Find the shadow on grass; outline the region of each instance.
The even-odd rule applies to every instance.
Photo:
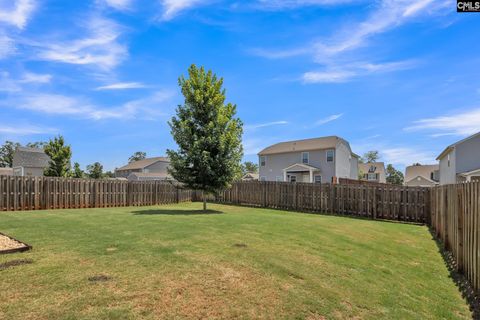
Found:
[[[133,211],[134,216],[135,215],[179,215],[177,216],[186,215],[205,215],[220,214],[224,214],[224,212],[223,211],[213,210],[205,210],[207,211],[199,210],[186,210],[166,209],[149,209],[145,210]]]
[[[449,275],[456,285],[461,293],[463,298],[466,299],[472,313],[472,319],[480,319],[480,298],[476,295],[472,286],[464,274],[457,272],[457,264],[455,259],[452,253],[444,248],[444,245],[442,241],[436,237],[435,233],[430,227],[429,229],[430,233],[437,246],[440,253],[449,272]]]

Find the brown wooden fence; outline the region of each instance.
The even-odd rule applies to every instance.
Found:
[[[457,263],[457,268],[460,273],[464,273],[476,291],[479,292],[480,286],[480,182],[471,182],[461,184],[440,186],[432,188],[431,193],[431,227],[438,238],[442,240],[446,249],[452,253]]]
[[[269,208],[274,208],[349,215],[379,219],[395,220],[422,223],[429,222],[429,188],[395,186],[391,185],[359,185],[323,184],[276,182],[238,182],[215,198],[210,199],[220,203],[247,205]]]
[[[55,209],[80,208],[106,207],[137,206],[150,205],[188,201],[192,200],[192,191],[184,190],[172,184],[158,181],[131,182],[112,180],[72,179],[60,178],[0,176],[0,211]]]

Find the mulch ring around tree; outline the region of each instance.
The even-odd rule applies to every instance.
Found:
[[[26,251],[31,249],[31,246],[13,238],[1,233],[0,234],[0,254],[4,254],[18,252]]]

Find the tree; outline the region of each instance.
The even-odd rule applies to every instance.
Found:
[[[185,99],[184,105],[179,105],[174,116],[169,123],[172,135],[178,146],[177,150],[166,150],[170,160],[169,172],[175,179],[191,189],[201,190],[205,193],[216,193],[230,186],[233,181],[241,175],[241,166],[240,162],[243,154],[243,148],[241,143],[242,129],[243,124],[240,119],[235,117],[236,111],[236,105],[230,103],[225,104],[225,92],[222,78],[218,79],[211,71],[205,72],[204,67],[198,68],[194,64],[188,69],[189,79],[181,76],[178,81]],[[205,195],[203,209],[206,210],[206,200]]]
[[[87,166],[88,177],[95,179],[99,179],[103,177],[103,164],[102,166],[99,162],[95,162],[95,163],[88,165]]]
[[[72,177],[75,178],[83,178],[85,174],[83,170],[81,170],[80,165],[78,162],[75,162],[73,168]]]
[[[59,136],[49,140],[44,146],[44,151],[50,158],[48,166],[45,170],[44,175],[47,176],[61,177],[65,177],[69,176],[70,171],[71,159],[72,154],[70,145],[65,145],[65,143],[63,136]]]
[[[114,178],[115,176],[113,172],[111,171],[106,171],[103,175],[104,178]]]
[[[129,158],[128,162],[130,163],[136,161],[142,160],[146,158],[146,152],[137,151]]]
[[[399,185],[403,185],[404,180],[404,176],[402,172],[398,170],[395,169],[392,164],[388,164],[386,170],[386,175],[387,175],[386,179],[387,183]]]
[[[11,141],[5,141],[5,142],[0,148],[0,167],[12,167],[14,153],[16,148],[20,146],[20,144],[19,143],[15,143]]]
[[[361,163],[372,163],[377,162],[377,161],[379,158],[379,152],[375,150],[373,150],[365,153],[361,159]]]
[[[38,141],[36,142],[30,142],[26,144],[26,147],[33,148],[45,148],[43,147],[47,144],[46,142]]]
[[[243,163],[242,168],[242,175],[244,175],[248,173],[257,173],[258,171],[258,164],[248,161],[247,161]]]

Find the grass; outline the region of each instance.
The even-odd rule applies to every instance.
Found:
[[[187,203],[171,206],[85,209],[5,213],[0,214],[0,231],[33,245],[33,251],[0,256],[0,264],[17,259],[30,259],[31,263],[0,270],[0,319],[180,319],[196,318],[247,319],[251,318],[284,319],[464,319],[471,317],[468,307],[451,279],[437,248],[426,227],[422,226],[231,206],[209,205],[211,209],[206,215],[199,212],[202,203]]]

